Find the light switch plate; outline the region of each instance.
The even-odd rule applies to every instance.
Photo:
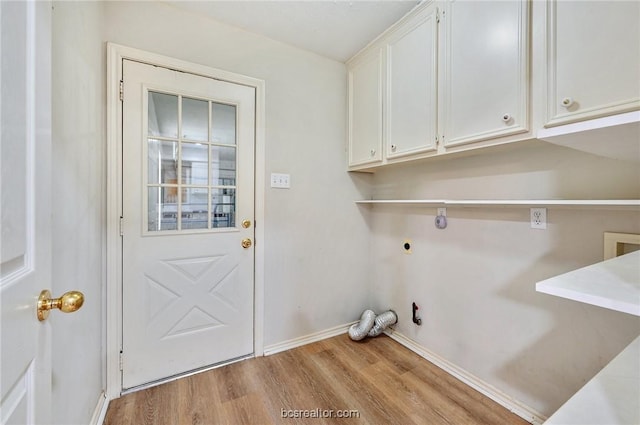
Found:
[[[274,188],[281,188],[286,189],[290,188],[290,176],[289,174],[277,173],[271,173],[271,187]]]

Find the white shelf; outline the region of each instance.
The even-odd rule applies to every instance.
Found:
[[[640,354],[640,337],[638,337],[548,419],[544,425],[585,425],[618,424],[640,424],[640,368],[639,364]]]
[[[546,421],[544,425],[636,424],[640,424],[640,337],[638,337]],[[636,251],[557,276],[537,283],[536,291],[635,315],[640,317],[640,251]]]
[[[372,205],[385,205],[383,204],[392,205],[413,205],[436,206],[444,206],[447,201],[445,200],[357,200],[355,204]]]
[[[640,211],[640,200],[636,199],[618,200],[559,200],[555,199],[539,200],[471,200],[437,199],[407,200],[391,199],[393,200],[362,200],[356,201],[356,204],[363,205],[403,205],[426,206],[477,207],[543,207],[566,208],[613,209],[628,209]]]
[[[636,251],[557,276],[536,283],[536,291],[613,310],[640,316],[640,251]]]

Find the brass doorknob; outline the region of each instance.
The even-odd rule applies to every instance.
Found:
[[[245,228],[249,228],[251,225],[251,221],[252,220],[246,219],[242,221],[242,227]]]
[[[62,297],[53,299],[49,290],[43,290],[40,294],[37,305],[37,316],[39,321],[43,321],[47,319],[51,309],[58,309],[66,313],[74,312],[80,309],[84,302],[84,295],[78,291],[70,291],[62,295]]]
[[[246,249],[252,246],[252,242],[250,238],[246,238],[242,240],[242,247]]]

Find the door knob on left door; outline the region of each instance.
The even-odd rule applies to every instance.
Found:
[[[58,309],[66,313],[74,312],[80,309],[84,302],[84,295],[78,291],[68,291],[59,298],[52,298],[50,290],[43,290],[40,294],[37,305],[37,316],[39,321],[43,321],[47,319],[51,309]]]
[[[243,248],[247,249],[248,248],[252,246],[252,242],[250,238],[246,238],[244,239],[243,239],[241,244]]]

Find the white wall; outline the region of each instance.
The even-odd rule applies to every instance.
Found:
[[[103,260],[105,217],[105,159],[105,53],[102,43],[102,4],[94,2],[55,2],[53,13],[52,59],[53,63],[53,150],[52,209],[53,231],[53,294],[57,296],[72,289],[81,290],[85,296],[85,303],[81,310],[71,315],[54,314],[50,318],[53,328],[53,424],[88,424],[104,386],[103,329],[103,292],[104,275]]]
[[[576,209],[548,209],[548,230],[530,230],[528,208],[447,208],[448,227],[442,231],[434,227],[435,208],[387,206],[373,208],[369,221],[373,235],[371,265],[375,270],[373,281],[374,307],[378,309],[394,308],[399,314],[398,330],[433,352],[545,415],[550,415],[601,368],[640,333],[640,318],[539,293],[534,290],[536,281],[602,260],[603,231],[640,233],[640,214],[635,212]],[[507,152],[488,152],[472,157],[419,163],[381,170],[374,176],[373,191],[376,198],[531,199],[638,198],[640,191],[640,168],[635,164],[601,158],[540,142],[533,146],[516,146]],[[411,301],[419,305],[423,323],[420,328],[411,322]],[[412,254],[407,256],[402,248],[404,238],[412,239]]]
[[[106,2],[106,40],[117,43],[265,80],[266,84],[266,173],[278,172],[291,174],[291,190],[266,188],[266,222],[256,224],[265,228],[265,241],[255,241],[265,246],[265,345],[274,344],[355,320],[367,304],[367,225],[353,201],[364,196],[359,192],[367,190],[366,177],[358,176],[354,180],[345,171],[346,71],[344,64],[163,4],[146,2]]]

